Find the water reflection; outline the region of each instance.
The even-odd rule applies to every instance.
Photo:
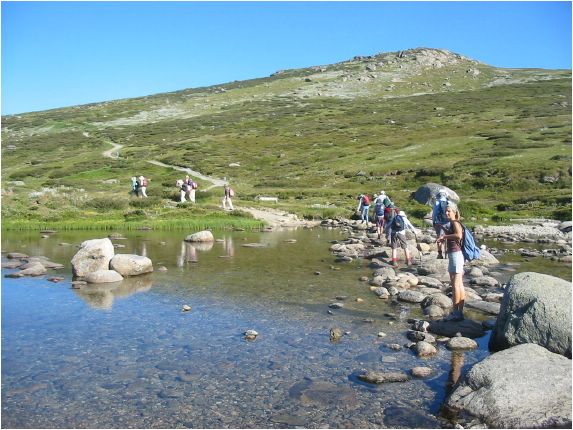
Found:
[[[186,263],[196,263],[199,261],[198,258],[197,251],[204,252],[210,251],[214,247],[213,242],[193,242],[193,243],[183,241],[181,244],[180,252],[177,257],[177,265],[180,269],[184,267]]]
[[[89,284],[82,286],[78,289],[73,289],[74,293],[90,306],[96,309],[103,310],[107,310],[111,309],[116,298],[125,298],[139,292],[144,292],[150,290],[153,284],[151,275],[143,275],[135,277],[129,277],[120,282],[100,284]]]
[[[454,351],[451,355],[451,365],[450,370],[448,374],[448,379],[446,387],[446,395],[449,395],[453,390],[459,379],[461,375],[461,371],[464,364],[464,352]]]

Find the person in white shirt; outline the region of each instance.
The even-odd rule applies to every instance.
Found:
[[[404,250],[406,261],[408,266],[412,265],[412,256],[407,244],[405,231],[408,229],[412,231],[416,236],[419,232],[411,223],[408,219],[404,211],[400,211],[388,226],[388,233],[391,239],[392,255],[392,265],[397,267],[397,257],[398,247],[400,247]]]

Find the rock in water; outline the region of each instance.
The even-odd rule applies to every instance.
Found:
[[[572,420],[572,383],[571,361],[561,355],[555,354],[540,346],[533,344],[523,344],[494,354],[473,366],[464,379],[446,401],[446,407],[451,410],[463,412],[479,418],[491,428],[571,428]]]
[[[490,349],[498,350],[525,343],[534,343],[542,346],[555,353],[564,355],[570,358],[572,354],[571,333],[572,320],[571,316],[572,310],[571,283],[562,279],[547,275],[530,272],[525,272],[512,276],[505,290],[497,323],[490,341]]]
[[[411,379],[408,375],[398,372],[384,372],[368,371],[364,373],[357,376],[362,381],[374,384],[378,384],[396,382],[405,382]]]
[[[112,242],[108,237],[103,239],[96,239],[84,241],[80,246],[79,250],[71,260],[73,277],[84,278],[89,274],[101,270],[109,270],[109,264],[114,255],[114,248]]]
[[[149,258],[132,254],[116,254],[110,262],[110,268],[118,272],[123,276],[135,276],[154,271],[152,262]]]
[[[185,241],[190,242],[214,242],[214,237],[211,231],[208,230],[202,231],[186,236]]]

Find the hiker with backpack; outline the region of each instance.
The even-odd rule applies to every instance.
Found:
[[[404,251],[407,265],[412,266],[412,256],[407,244],[405,231],[408,229],[412,231],[417,239],[418,230],[414,227],[408,219],[404,211],[400,211],[397,215],[393,217],[392,221],[387,228],[390,239],[392,251],[392,265],[397,266],[398,264],[397,259],[398,247],[401,247]]]
[[[147,198],[146,190],[148,185],[148,179],[143,176],[140,176],[138,179],[138,183],[139,187],[138,188],[139,192],[139,196],[140,198],[143,197]]]
[[[187,190],[189,197],[190,201],[195,204],[195,197],[196,191],[199,185],[188,176],[190,175],[186,175],[185,179],[185,183],[187,186]]]
[[[359,212],[361,217],[362,223],[366,223],[367,228],[368,227],[369,219],[369,211],[370,201],[367,195],[363,194],[360,194],[357,199],[358,203],[357,212]]]
[[[388,226],[393,222],[394,218],[397,214],[399,212],[397,207],[395,205],[386,194],[382,189],[380,192],[379,198],[382,199],[382,203],[384,207],[384,220],[383,224],[386,226],[385,230],[386,236],[388,241],[390,241],[390,233],[387,227]]]
[[[231,198],[232,199],[233,198],[235,194],[231,187],[227,184],[226,184],[224,188],[224,197],[222,202],[224,211],[225,210],[227,210],[227,205],[229,208],[229,210],[234,210],[232,202]]]
[[[186,201],[185,194],[186,196],[188,186],[187,185],[184,180],[178,179],[176,182],[176,186],[178,189],[180,193],[180,202],[184,202]]]
[[[374,213],[377,231],[378,239],[380,239],[383,232],[384,226],[384,211],[385,205],[384,207],[382,195],[374,194]]]
[[[138,195],[138,189],[139,185],[138,184],[137,179],[134,175],[134,177],[131,177],[131,190],[130,194],[132,194],[136,196]]]
[[[434,229],[436,233],[437,237],[443,236],[444,232],[443,227],[448,225],[449,221],[446,215],[446,209],[449,201],[446,190],[442,188],[438,190],[438,191],[432,213],[432,220]],[[444,246],[444,242],[436,242],[438,251],[438,259],[443,259],[445,254],[443,251]]]
[[[449,261],[448,266],[448,271],[453,292],[453,309],[451,314],[444,319],[446,321],[460,321],[464,319],[463,311],[465,300],[465,289],[463,284],[464,266],[465,259],[462,251],[464,235],[464,228],[460,221],[460,214],[457,206],[454,202],[449,201],[446,209],[446,213],[449,223],[442,226],[444,234],[436,239],[436,243],[440,245],[445,242]]]

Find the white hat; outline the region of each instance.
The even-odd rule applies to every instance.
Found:
[[[386,195],[385,191],[380,191],[380,195]]]
[[[142,176],[141,176],[138,178],[142,180],[145,178]]]

